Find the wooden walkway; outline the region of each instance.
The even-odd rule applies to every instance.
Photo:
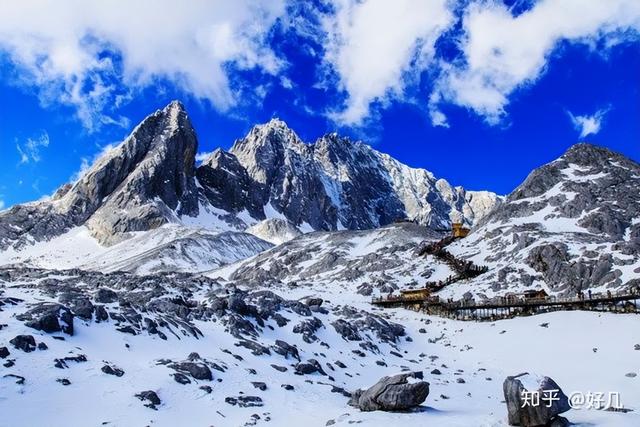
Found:
[[[476,277],[488,271],[488,267],[475,265],[473,262],[461,259],[456,257],[445,249],[448,245],[461,238],[461,237],[447,236],[436,242],[429,243],[421,247],[417,256],[422,256],[431,255],[449,266],[455,273],[455,275],[450,276],[444,280],[436,281],[430,281],[425,283],[424,288],[428,289],[432,292],[437,292],[447,286],[459,281]]]
[[[581,294],[571,297],[527,297],[523,295],[510,295],[481,301],[469,300],[442,300],[434,293],[456,282],[476,277],[488,271],[487,266],[478,266],[469,261],[459,259],[444,248],[461,237],[447,236],[440,240],[423,245],[418,252],[419,256],[432,255],[448,265],[456,274],[443,281],[425,283],[423,295],[410,294],[402,295],[389,295],[384,297],[372,298],[372,305],[391,308],[398,307],[461,320],[495,320],[561,310],[573,310],[604,311],[626,313],[640,313],[640,287],[637,286],[627,290],[614,293],[610,292],[589,295]]]
[[[372,304],[383,307],[400,307],[435,315],[463,320],[494,320],[561,310],[573,310],[606,311],[624,313],[640,313],[640,291],[633,289],[628,291],[602,294],[593,294],[590,298],[586,296],[566,297],[568,298],[557,297],[535,298],[531,299],[502,297],[478,302],[473,300],[441,300],[437,297],[417,298],[406,298],[402,296],[391,295],[386,297],[372,298]]]

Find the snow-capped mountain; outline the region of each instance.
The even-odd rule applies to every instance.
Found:
[[[481,221],[469,237],[452,245],[450,250],[477,263],[490,266],[490,272],[477,278],[466,287],[450,288],[458,294],[467,291],[486,295],[503,294],[506,290],[528,287],[542,287],[553,293],[573,294],[587,288],[597,291],[639,285],[640,258],[640,164],[604,148],[584,143],[573,146],[560,158],[533,171],[523,183],[510,194],[500,206]]]
[[[256,126],[228,152],[217,150],[197,168],[194,155],[198,150],[197,137],[182,104],[175,101],[143,120],[122,143],[103,154],[77,182],[64,185],[48,200],[19,205],[0,213],[0,248],[14,251],[67,234],[78,227],[85,228],[101,248],[117,244],[143,232],[174,224],[197,230],[241,232],[252,226],[252,233],[279,244],[304,231],[376,228],[404,217],[435,228],[447,228],[452,219],[472,223],[487,214],[500,200],[494,193],[472,192],[456,187],[424,170],[410,168],[360,142],[353,142],[333,134],[324,137],[314,144],[303,143],[283,122],[275,119],[264,125]],[[256,246],[244,239],[235,239],[248,244],[239,253],[251,253]],[[31,257],[30,251],[24,251],[24,258]],[[278,220],[260,224],[263,220]],[[73,235],[83,234],[76,230]]]
[[[29,242],[46,240],[64,233],[75,226],[85,225],[97,240],[105,244],[112,244],[127,238],[127,233],[152,229],[171,221],[178,215],[198,215],[198,191],[196,187],[194,161],[197,145],[196,136],[182,105],[177,102],[173,102],[164,109],[156,112],[143,120],[121,144],[105,153],[76,183],[66,185],[59,189],[51,200],[16,206],[0,214],[0,248],[4,249],[10,246],[23,246]]]
[[[314,144],[305,144],[279,120],[256,127],[228,152],[218,150],[198,168],[193,164],[198,142],[182,106],[176,102],[146,118],[122,144],[106,153],[77,183],[62,187],[51,200],[16,206],[0,214],[0,394],[0,425],[216,425],[225,426],[292,425],[504,425],[507,416],[502,379],[529,370],[551,376],[566,390],[616,390],[629,406],[640,400],[636,374],[640,338],[635,314],[559,312],[492,322],[460,322],[400,308],[384,309],[372,306],[370,297],[454,276],[453,268],[431,255],[421,255],[422,244],[440,241],[451,219],[478,223],[471,234],[446,249],[491,269],[477,278],[445,286],[439,297],[490,296],[535,286],[560,294],[584,288],[609,289],[637,283],[640,270],[640,165],[594,145],[577,145],[559,159],[535,171],[502,204],[494,194],[454,188],[423,170],[411,169],[365,145],[328,134]],[[349,400],[387,375],[414,370],[409,387],[428,381],[424,406],[396,412],[364,412],[349,406]],[[639,411],[572,411],[571,420],[586,425],[637,426],[640,420]],[[405,216],[419,223],[394,220]]]
[[[325,135],[312,144],[305,143],[282,121],[274,119],[267,123],[254,127],[245,138],[238,140],[228,152],[217,150],[199,167],[198,176],[211,203],[219,208],[232,212],[246,211],[255,219],[271,218],[276,212],[303,230],[367,229],[385,225],[399,219],[409,219],[433,228],[448,228],[452,221],[462,221],[471,224],[486,215],[500,200],[494,193],[466,191],[460,187],[453,187],[445,180],[436,178],[427,170],[411,168],[361,142],[354,142],[334,134]]]

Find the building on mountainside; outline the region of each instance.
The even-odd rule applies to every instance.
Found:
[[[456,238],[462,238],[466,237],[469,233],[470,229],[466,227],[464,227],[463,223],[457,222],[453,222],[451,232],[452,230],[452,236]]]
[[[522,293],[523,298],[526,300],[539,299],[543,299],[549,297],[548,293],[544,290],[542,289],[538,289],[536,290],[527,290]]]
[[[545,299],[549,297],[548,293],[542,289],[537,289],[533,290],[527,290],[523,292],[517,293],[508,293],[505,297],[506,301],[509,302],[521,301],[538,300]]]
[[[431,293],[430,289],[426,288],[422,288],[418,289],[413,289],[401,290],[400,292],[404,300],[424,300],[430,297]]]

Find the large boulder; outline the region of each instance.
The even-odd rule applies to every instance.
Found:
[[[40,303],[25,313],[16,316],[17,319],[25,322],[25,325],[34,329],[48,333],[60,332],[61,331],[73,336],[74,330],[74,316],[68,308],[60,304],[54,303]]]
[[[377,383],[367,390],[356,390],[349,401],[349,405],[356,407],[363,411],[374,411],[378,410],[387,411],[397,411],[410,409],[419,405],[425,401],[429,393],[429,383],[421,381],[423,377],[422,372],[410,372],[381,378]]]
[[[553,379],[545,376],[540,376],[525,373],[514,376],[508,376],[503,383],[503,389],[508,412],[508,419],[509,425],[527,427],[546,426],[552,423],[562,413],[568,411],[570,407],[568,398]],[[539,402],[531,396],[536,394],[539,398]]]
[[[36,347],[36,343],[34,337],[31,335],[18,335],[9,341],[15,348],[23,351],[28,353],[34,351]]]

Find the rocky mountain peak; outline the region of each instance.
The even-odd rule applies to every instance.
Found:
[[[567,161],[567,162],[583,166],[588,166],[603,165],[612,160],[627,160],[625,157],[606,148],[588,143],[578,143],[569,148],[561,158]]]
[[[297,152],[306,150],[306,146],[295,133],[282,120],[275,118],[264,124],[254,126],[245,138],[236,141],[230,151],[238,160],[253,180],[261,184],[265,184],[271,181],[274,175],[289,151]]]
[[[197,137],[182,103],[175,101],[145,118],[122,143],[104,153],[75,184],[62,186],[51,200],[37,204],[16,206],[9,214],[0,218],[0,230],[5,222],[12,231],[6,240],[21,242],[23,239],[44,240],[63,233],[72,227],[85,224],[94,236],[104,243],[109,244],[122,240],[128,232],[149,230],[171,221],[181,215],[195,215],[198,211],[198,194],[195,182],[195,154],[197,150]],[[12,229],[9,224],[22,224]]]

